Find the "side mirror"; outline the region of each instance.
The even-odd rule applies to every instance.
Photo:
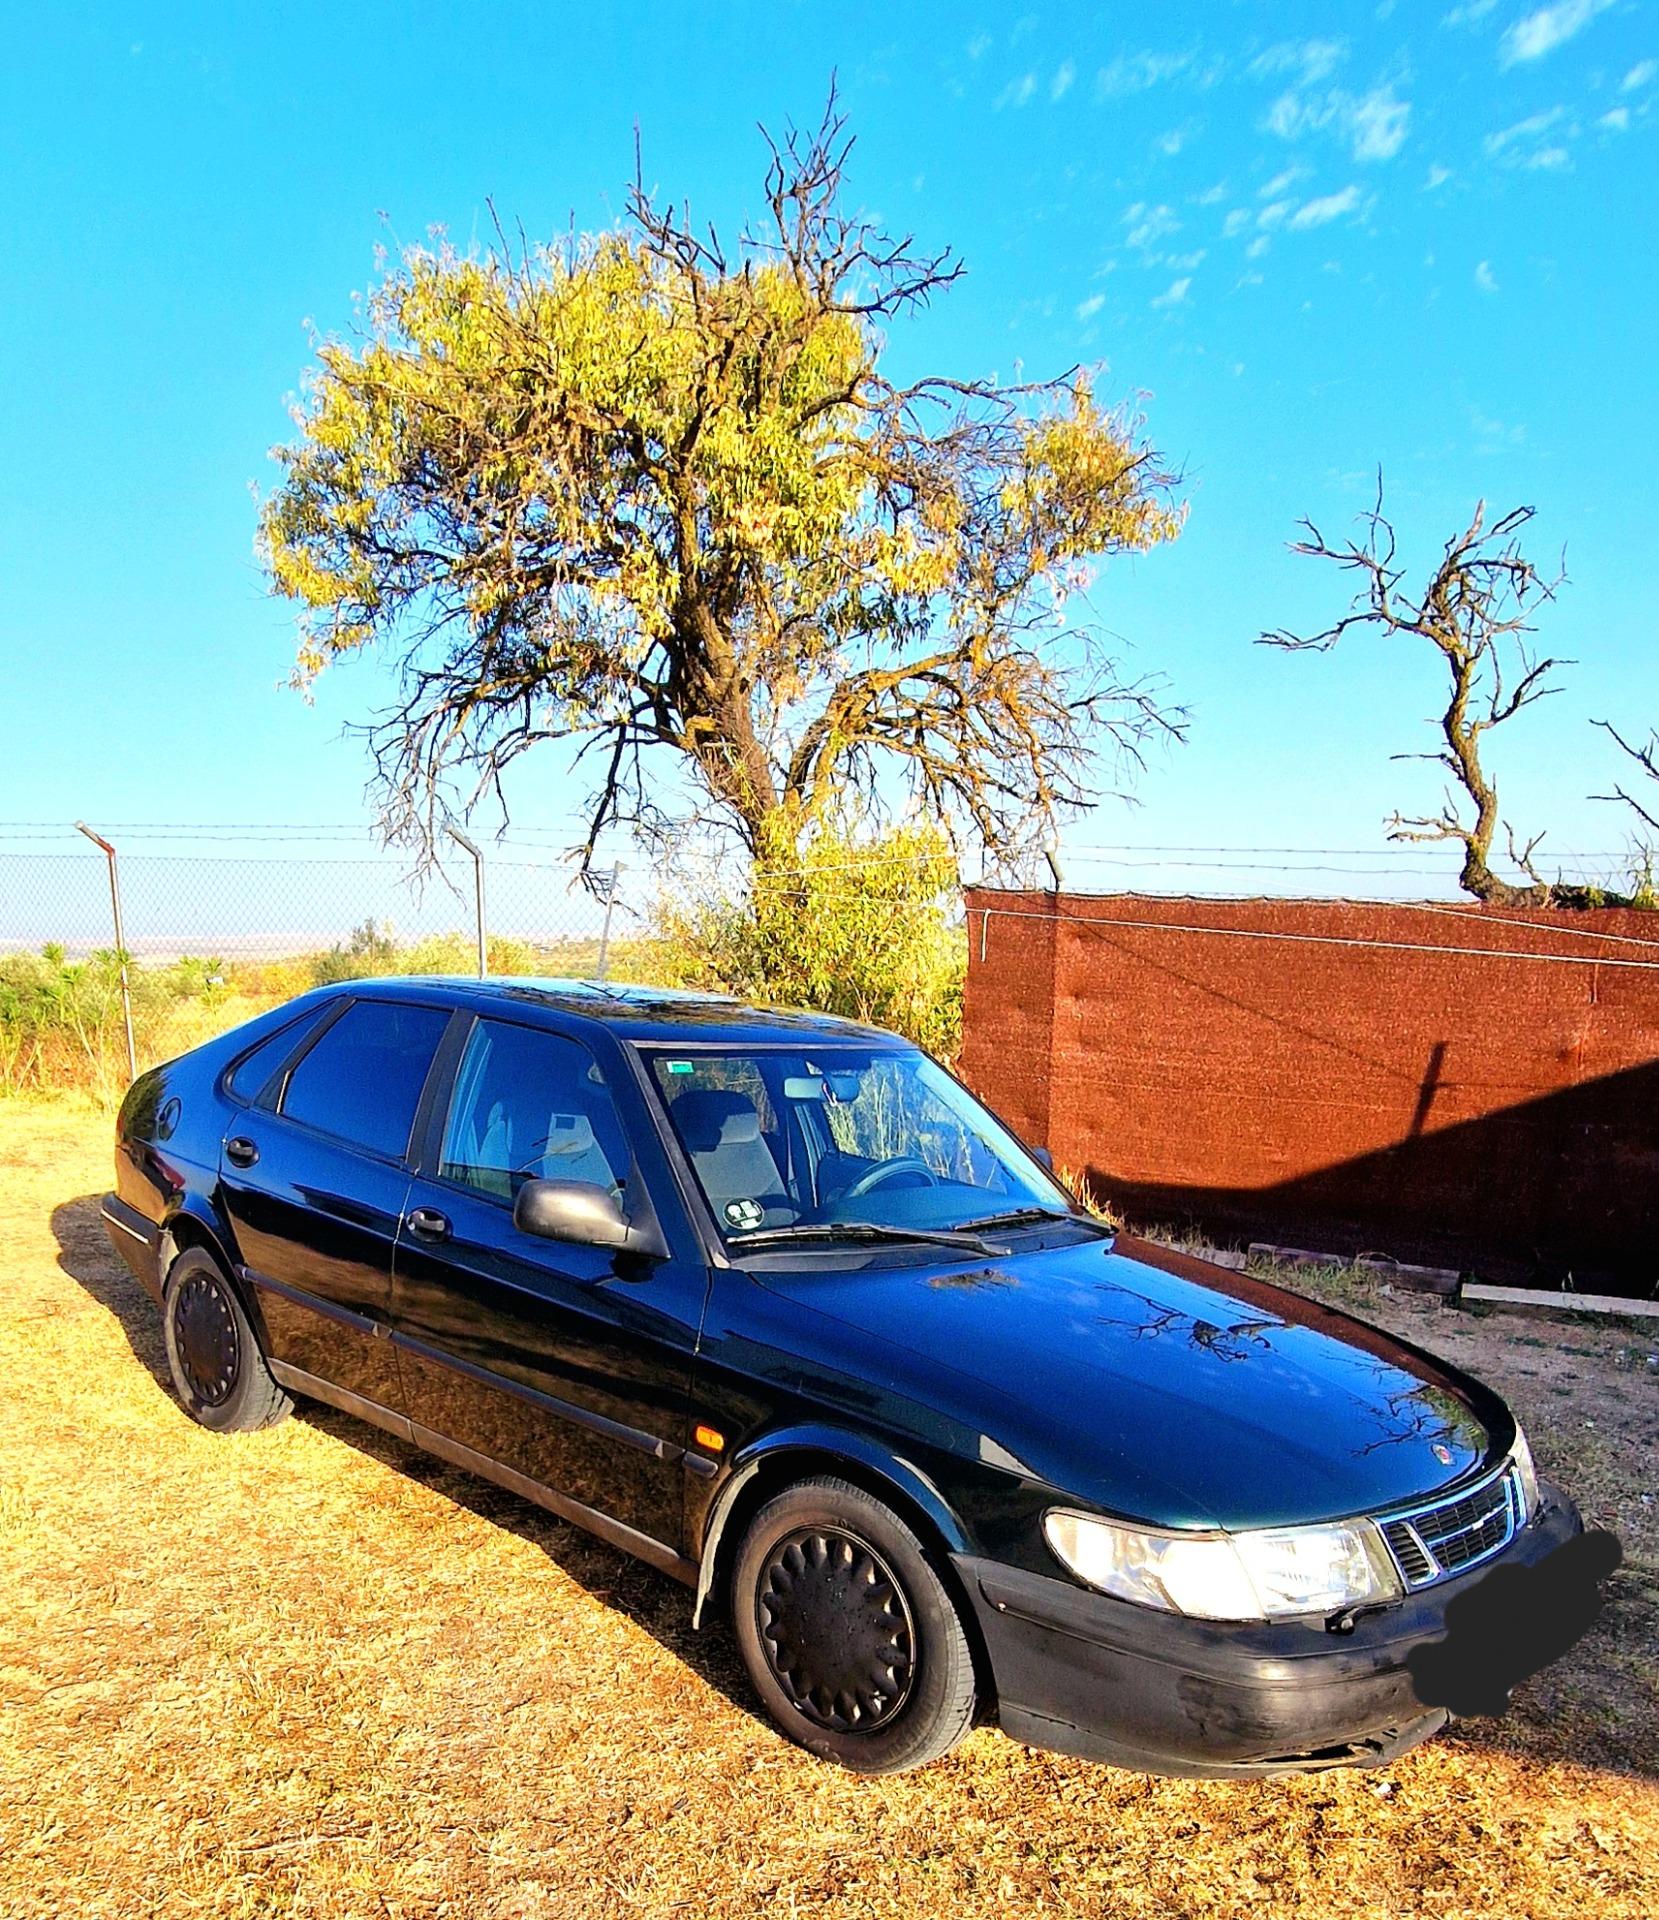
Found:
[[[552,1178],[527,1179],[516,1196],[513,1212],[514,1225],[519,1231],[536,1237],[663,1258],[667,1251],[654,1222],[638,1227],[631,1225],[611,1191],[594,1183]]]
[[[1029,1149],[1032,1156],[1046,1171],[1052,1174],[1054,1170],[1054,1161],[1052,1151],[1046,1146],[1037,1146]]]

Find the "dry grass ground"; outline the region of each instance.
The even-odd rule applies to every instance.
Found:
[[[109,1121],[89,1109],[0,1104],[0,1917],[289,1916],[781,1915],[1645,1915],[1659,1912],[1659,1702],[1655,1693],[1655,1409],[1659,1387],[1632,1335],[1513,1319],[1488,1323],[1385,1300],[1376,1314],[1491,1374],[1519,1403],[1542,1457],[1643,1564],[1618,1578],[1608,1620],[1501,1723],[1472,1722],[1378,1774],[1338,1773],[1266,1784],[1174,1783],[1052,1758],[983,1731],[930,1772],[868,1783],[805,1759],[754,1716],[726,1633],[691,1634],[684,1591],[526,1506],[327,1412],[310,1411],[265,1435],[220,1440],[188,1424],[165,1389],[154,1311],[104,1245],[94,1202],[107,1180]]]

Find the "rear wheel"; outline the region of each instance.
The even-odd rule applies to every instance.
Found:
[[[860,1487],[828,1476],[801,1482],[770,1500],[757,1512],[739,1548],[733,1579],[733,1613],[740,1650],[756,1690],[780,1728],[799,1745],[861,1773],[888,1773],[923,1765],[949,1751],[972,1725],[976,1697],[971,1649],[953,1601],[920,1538],[896,1512]]]
[[[180,1255],[168,1272],[163,1299],[163,1323],[166,1354],[175,1389],[186,1410],[200,1424],[216,1432],[251,1431],[273,1425],[288,1414],[293,1403],[272,1376],[244,1306],[217,1262],[203,1250],[191,1248]]]

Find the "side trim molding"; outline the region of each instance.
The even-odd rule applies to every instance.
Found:
[[[384,1429],[400,1439],[413,1442],[415,1438],[412,1424],[407,1418],[382,1404],[283,1361],[268,1357],[267,1365],[279,1384],[306,1397],[318,1400]]]
[[[367,1337],[387,1337],[389,1330],[383,1323],[276,1279],[250,1267],[240,1266],[236,1271],[244,1280],[258,1289],[275,1294],[292,1303],[311,1310],[321,1317],[345,1326]]]
[[[624,1523],[588,1507],[503,1464],[418,1423],[412,1423],[414,1443],[477,1476],[492,1481],[598,1537],[606,1543],[649,1563],[688,1586],[696,1584],[697,1565],[675,1550]]]
[[[282,1386],[356,1416],[482,1479],[493,1482],[590,1533],[614,1547],[644,1561],[691,1587],[697,1582],[697,1565],[665,1544],[605,1514],[596,1511],[499,1462],[352,1391],[280,1361],[268,1361],[273,1375]]]
[[[671,1464],[680,1460],[686,1449],[664,1439],[548,1393],[443,1350],[402,1331],[391,1332],[392,1345],[423,1360],[460,1373],[491,1388],[519,1398],[558,1417]]]

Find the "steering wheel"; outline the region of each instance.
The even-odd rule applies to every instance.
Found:
[[[904,1155],[885,1160],[867,1171],[850,1185],[839,1197],[841,1202],[862,1197],[899,1174],[918,1173],[922,1175],[927,1186],[936,1186],[940,1183],[937,1174],[925,1161],[915,1156]]]

